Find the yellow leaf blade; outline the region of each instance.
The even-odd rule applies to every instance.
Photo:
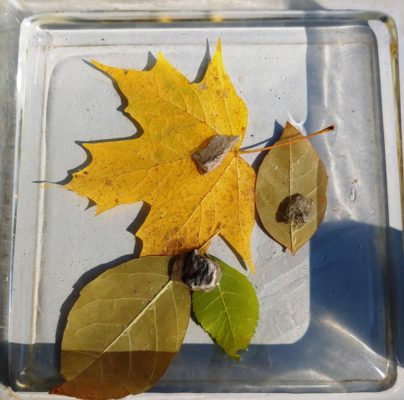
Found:
[[[258,171],[256,193],[256,203],[259,216],[265,228],[272,237],[287,248],[294,254],[306,243],[315,232],[323,219],[327,205],[326,192],[328,179],[324,165],[309,141],[303,141],[272,149],[265,157]],[[281,204],[296,194],[301,194],[312,201],[312,217],[308,222],[298,226],[280,220]],[[289,141],[299,137],[303,137],[295,127],[287,123],[279,142]]]
[[[168,213],[164,207],[153,207],[144,223],[136,234],[143,241],[142,255],[168,254],[173,255],[182,253],[201,246],[219,230],[221,235],[242,258],[250,270],[255,271],[250,252],[250,239],[254,218],[254,200],[255,174],[251,167],[242,159],[230,156],[230,163],[226,158],[225,163],[216,170],[203,176],[196,172],[194,179],[190,179],[183,190],[182,194],[188,201],[179,209]],[[164,200],[168,203],[175,203],[178,193],[167,192]],[[174,185],[181,178],[173,174],[172,179],[165,181],[165,185]],[[202,192],[197,189],[202,182],[210,189]],[[168,230],[166,225],[174,227]]]
[[[91,163],[84,169],[74,174],[65,187],[94,201],[99,213],[121,204],[143,201],[151,205],[151,210],[144,224],[137,233],[143,244],[142,255],[171,255],[202,246],[220,227],[221,235],[242,258],[250,269],[254,269],[250,254],[250,238],[254,222],[254,186],[255,174],[252,168],[234,152],[229,153],[218,168],[203,176],[190,156],[215,134],[241,136],[235,148],[240,146],[247,127],[247,109],[243,101],[238,95],[223,65],[221,45],[218,41],[217,49],[203,79],[197,83],[191,83],[160,54],[153,68],[148,71],[125,70],[108,66],[92,61],[95,66],[112,78],[127,101],[126,112],[140,124],[144,132],[139,138],[95,143],[87,143],[83,145],[91,156]]]

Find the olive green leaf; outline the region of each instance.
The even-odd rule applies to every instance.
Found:
[[[70,311],[61,346],[61,374],[66,382],[52,389],[51,393],[98,400],[123,397],[129,394],[141,393],[148,389],[161,377],[180,348],[189,322],[191,297],[188,288],[182,283],[170,280],[169,271],[170,257],[144,257],[124,263],[101,274],[82,289],[80,296]]]
[[[193,292],[192,297],[192,307],[197,320],[205,331],[222,347],[227,354],[236,359],[240,359],[239,350],[247,349],[256,328],[259,312],[259,303],[254,289],[252,285],[245,276],[215,257],[209,256],[219,264],[222,270],[222,277],[217,288],[209,292]]]
[[[309,140],[299,140],[304,137],[291,123],[286,123],[283,133],[275,148],[269,151],[259,168],[256,185],[256,205],[259,216],[266,230],[274,239],[287,248],[294,254],[312,237],[323,219],[326,209],[327,202],[326,193],[328,179],[324,165]]]

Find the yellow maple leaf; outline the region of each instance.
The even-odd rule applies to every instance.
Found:
[[[247,107],[238,95],[223,65],[220,40],[218,41],[216,51],[202,80],[197,83],[192,83],[178,71],[160,53],[154,66],[150,71],[128,70],[107,66],[93,60],[94,65],[109,76],[117,85],[121,94],[128,100],[124,111],[139,123],[143,131],[140,137],[133,139],[82,144],[91,155],[91,162],[87,167],[73,174],[66,188],[94,201],[99,213],[121,204],[143,201],[150,205],[151,209],[145,221],[135,235],[143,241],[142,255],[175,255],[201,246],[219,230],[222,238],[239,254],[250,269],[254,270],[250,252],[250,238],[254,222],[254,204],[255,174],[250,165],[237,154],[247,127]],[[191,157],[194,152],[204,146],[209,138],[218,135],[238,135],[240,139],[233,150],[228,153],[218,168],[206,174],[201,174]]]

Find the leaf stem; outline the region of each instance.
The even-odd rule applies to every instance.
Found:
[[[284,142],[278,143],[276,143],[273,145],[262,148],[250,150],[239,150],[238,153],[241,154],[254,153],[269,150],[278,147],[285,146],[302,141],[312,139],[312,138],[329,132],[334,130],[335,129],[334,125],[331,125],[321,130],[303,137],[300,137],[296,139]]]
[[[213,239],[223,230],[223,226],[219,226],[219,227],[215,232],[205,243],[200,246],[198,250],[202,253],[206,253],[206,251],[210,244]]]

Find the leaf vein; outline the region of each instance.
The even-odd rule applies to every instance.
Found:
[[[77,372],[76,377],[81,374],[97,361],[100,357],[115,345],[125,332],[130,330],[144,315],[150,308],[154,306],[155,303],[163,294],[172,283],[172,281],[168,281],[160,290],[156,296],[152,298],[148,304],[143,308],[141,312],[136,315],[128,325],[128,326],[119,333],[117,335],[99,354],[95,359],[79,371]]]

